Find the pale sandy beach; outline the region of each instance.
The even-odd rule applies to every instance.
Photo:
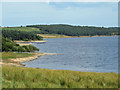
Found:
[[[20,66],[24,66],[24,65],[20,63],[24,62],[31,61],[36,59],[41,56],[48,55],[60,55],[62,54],[52,53],[33,53],[31,54],[35,54],[34,55],[27,57],[20,58],[10,59],[8,59],[14,62],[15,63],[6,63],[0,62],[0,65],[7,65]]]
[[[18,43],[22,43],[20,42],[24,43],[37,42],[48,42],[45,40],[37,40],[33,41],[35,40],[28,41],[16,40],[14,42]]]
[[[21,46],[30,45],[34,45],[30,42],[33,42],[44,43],[48,41],[42,40],[30,41],[20,41],[16,40],[13,42],[15,42]]]
[[[51,38],[69,38],[82,37],[100,37],[113,36],[120,36],[118,35],[101,35],[89,36],[72,36],[60,35],[54,34],[56,35],[52,34],[38,34],[38,35],[43,37],[44,39]]]

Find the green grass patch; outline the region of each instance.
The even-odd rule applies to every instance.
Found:
[[[8,59],[20,58],[27,57],[35,54],[31,53],[20,53],[8,52],[2,52],[2,62],[7,62],[8,63],[12,61]]]
[[[73,71],[65,70],[51,70],[47,69],[31,68],[19,67],[7,66],[3,66],[2,71],[2,76],[3,76],[2,80],[2,84],[3,88],[118,88],[118,74],[114,73],[104,73],[86,72]]]

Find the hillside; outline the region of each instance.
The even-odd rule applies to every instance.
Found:
[[[62,24],[59,24],[55,25],[30,25],[22,27],[3,27],[2,30],[3,36],[13,40],[42,40],[42,37],[39,35],[41,35],[45,36],[46,35],[48,36],[50,34],[55,37],[62,37],[64,36],[59,36],[57,35],[73,36],[97,36],[106,35],[106,36],[110,35],[108,36],[113,35],[119,35],[118,30],[118,28],[116,27],[107,28],[103,27],[99,27],[85,26],[78,26],[66,25]],[[44,35],[42,34],[46,34]]]
[[[71,36],[88,36],[103,35],[118,35],[118,28],[113,28],[115,27],[111,28],[97,27],[83,26],[77,26],[65,25],[60,24],[56,25],[30,25],[26,27],[38,28],[40,30],[39,33],[40,34],[57,34]]]
[[[38,34],[40,30],[36,28],[26,27],[5,27],[3,28],[2,29],[2,33],[3,37],[8,38],[11,40],[22,40],[26,41],[35,40],[43,40],[43,37],[37,35],[37,32]]]

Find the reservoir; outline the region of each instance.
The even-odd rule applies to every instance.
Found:
[[[45,39],[43,39],[49,41],[43,44],[35,43],[34,44],[35,46],[39,48],[41,53],[57,53],[62,55],[50,55],[42,56],[35,60],[23,63],[26,67],[41,68],[51,69],[66,70],[80,71],[97,72],[118,72],[118,36],[110,36],[106,37],[87,37],[63,38]]]

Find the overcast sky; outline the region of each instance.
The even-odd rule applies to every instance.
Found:
[[[2,4],[2,18],[3,18],[2,22],[2,26],[12,26],[21,25],[38,24],[66,24],[90,26],[102,26],[109,27],[117,26],[118,24],[118,3],[116,2],[51,2],[47,0],[47,1],[43,3],[44,2],[5,2],[5,0]]]

